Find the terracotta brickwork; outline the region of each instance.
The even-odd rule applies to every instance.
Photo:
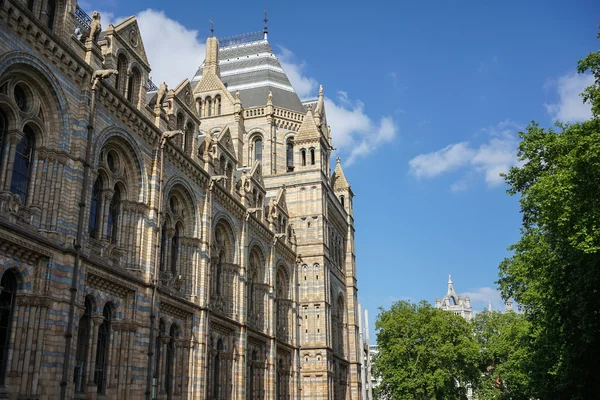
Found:
[[[352,200],[353,194],[339,163],[330,174],[331,139],[326,121],[322,90],[314,107],[307,104],[304,112],[280,107],[269,91],[263,106],[245,108],[238,93],[228,91],[220,76],[218,39],[207,39],[207,58],[200,80],[185,80],[172,89],[149,82],[150,67],[134,16],[102,31],[100,14],[85,15],[74,0],[0,0],[0,313],[0,398],[64,399],[360,399],[360,350]]]

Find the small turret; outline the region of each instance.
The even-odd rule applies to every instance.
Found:
[[[206,55],[205,62],[203,70],[203,75],[207,75],[209,73],[213,73],[220,77],[219,58],[219,45],[217,37],[212,36],[207,39],[206,44]]]

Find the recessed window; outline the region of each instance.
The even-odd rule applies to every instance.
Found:
[[[119,160],[117,154],[113,151],[109,151],[107,155],[107,165],[110,171],[114,173],[117,173],[119,169]]]
[[[172,213],[175,214],[178,212],[178,202],[175,196],[171,196],[170,201],[170,208]]]
[[[20,110],[25,111],[27,110],[28,102],[26,89],[24,88],[22,84],[17,84],[14,88],[14,99],[17,106]]]

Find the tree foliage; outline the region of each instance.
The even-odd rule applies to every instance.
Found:
[[[531,384],[528,372],[531,368],[532,359],[529,353],[530,325],[523,315],[512,312],[503,313],[497,312],[483,312],[477,314],[471,322],[475,336],[480,349],[480,362],[481,380],[477,393],[478,400],[529,400],[531,396],[530,388]]]
[[[377,337],[379,353],[374,360],[374,374],[381,379],[381,384],[376,388],[379,398],[408,400],[427,399],[449,400],[466,399],[466,384],[476,382],[480,374],[478,368],[478,347],[468,322],[461,317],[448,312],[433,308],[426,302],[415,304],[402,301],[393,304],[389,310],[381,309],[376,321]]]
[[[523,219],[521,238],[511,249],[514,253],[500,265],[499,283],[504,297],[512,297],[521,304],[532,326],[531,354],[533,361],[530,376],[536,399],[600,399],[600,386],[594,383],[600,372],[600,226],[600,106],[600,52],[590,54],[578,63],[579,72],[591,72],[596,82],[583,92],[583,99],[591,104],[594,117],[592,120],[574,124],[557,124],[557,130],[542,128],[534,122],[522,133],[519,154],[522,166],[512,168],[505,178],[510,187],[509,194],[521,194],[520,202]]]

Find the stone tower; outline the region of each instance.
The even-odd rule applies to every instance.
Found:
[[[448,284],[448,288],[447,293],[441,301],[436,297],[435,306],[436,308],[452,312],[457,315],[461,316],[468,321],[472,319],[473,315],[472,310],[470,299],[468,296],[463,299],[461,296],[456,294],[454,289],[454,285],[450,275],[449,274]]]

